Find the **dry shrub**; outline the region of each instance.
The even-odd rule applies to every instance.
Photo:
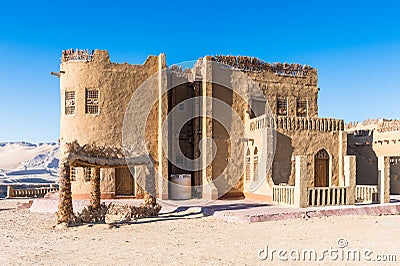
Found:
[[[107,212],[109,206],[108,206],[104,203],[102,203],[99,208],[94,208],[90,205],[83,208],[82,212],[79,213],[75,215],[75,223],[101,223],[105,221],[105,216]]]
[[[160,211],[162,207],[157,203],[151,201],[152,205],[147,202],[144,204],[140,204],[139,206],[121,205],[111,203],[107,205],[105,203],[101,203],[100,208],[94,208],[90,205],[85,207],[81,212],[75,215],[74,219],[74,223],[113,223],[130,221],[134,219],[150,217],[154,217],[158,216]]]

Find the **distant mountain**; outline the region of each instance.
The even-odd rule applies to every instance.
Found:
[[[22,146],[35,147],[38,145],[27,142],[23,142],[23,141],[21,142],[0,142],[0,147],[11,146]]]
[[[55,143],[46,143],[34,144],[27,142],[0,142],[0,185],[3,185],[13,183],[43,183],[54,182],[58,180],[58,168],[60,153],[59,145]]]

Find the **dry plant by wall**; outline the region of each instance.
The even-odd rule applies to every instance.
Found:
[[[368,119],[362,122],[361,121],[362,126],[374,126],[378,132],[382,133],[387,132],[396,131],[400,131],[400,120],[379,119]],[[352,129],[358,126],[361,123],[355,122],[351,122],[346,125],[347,130],[348,129]]]
[[[278,75],[289,76],[295,76],[300,77],[307,76],[309,71],[311,70],[311,67],[307,65],[296,64],[280,63],[275,63],[271,64],[254,57],[244,56],[232,56],[216,55],[212,58],[216,61],[227,65],[232,66],[238,69],[246,71],[271,71]]]

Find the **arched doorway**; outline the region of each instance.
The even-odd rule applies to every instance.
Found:
[[[328,152],[324,149],[320,150],[320,152],[319,150],[315,156],[314,173],[314,187],[328,187],[329,185],[329,156]]]

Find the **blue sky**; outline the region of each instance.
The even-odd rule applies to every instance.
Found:
[[[194,60],[205,55],[224,54],[255,56],[270,62],[296,62],[318,68],[320,93],[319,100],[320,117],[342,118],[347,121],[362,120],[369,118],[400,118],[399,108],[400,90],[400,5],[395,1],[215,1],[142,1],[138,2],[130,1],[3,1],[0,10],[0,141],[17,141],[22,140],[34,142],[58,141],[60,116],[59,81],[49,73],[58,70],[61,50],[71,48],[108,49],[112,62],[143,63],[148,54],[166,53],[168,64]]]

